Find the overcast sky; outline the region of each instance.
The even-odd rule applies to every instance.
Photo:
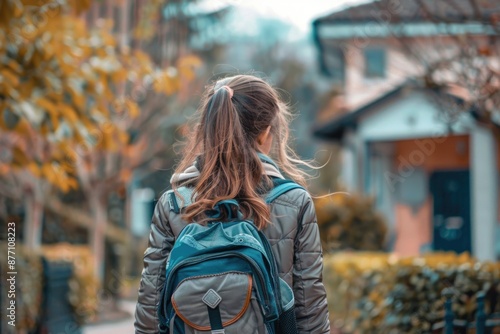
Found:
[[[350,6],[373,1],[374,0],[205,0],[198,4],[199,6],[213,9],[230,5],[240,8],[250,8],[252,12],[257,13],[263,16],[280,19],[291,23],[299,28],[303,32],[308,32],[311,28],[311,23],[313,19]]]
[[[254,10],[264,15],[279,18],[292,23],[297,26],[303,31],[307,31],[310,29],[312,20],[318,17],[323,16],[337,10],[362,3],[371,2],[371,0],[285,0],[226,0],[225,4],[231,4],[243,7],[250,7]]]

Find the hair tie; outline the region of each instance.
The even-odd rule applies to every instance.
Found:
[[[225,85],[221,87],[219,87],[225,89],[229,94],[230,95],[230,99],[232,98],[234,93],[233,88],[232,90],[229,86]]]

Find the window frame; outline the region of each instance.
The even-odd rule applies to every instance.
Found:
[[[363,50],[364,68],[363,72],[364,78],[369,79],[382,79],[387,77],[387,48],[380,46],[378,47],[368,47]],[[380,70],[378,69],[373,71],[373,63],[369,67],[370,58],[372,62],[375,62],[375,65],[380,65]],[[374,60],[374,56],[380,57],[380,59]]]

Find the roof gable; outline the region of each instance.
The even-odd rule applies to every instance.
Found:
[[[472,124],[473,120],[470,114],[462,111],[458,112],[452,117],[446,117],[442,109],[461,108],[461,101],[451,96],[440,95],[434,91],[405,84],[380,97],[367,105],[336,118],[326,125],[318,126],[314,131],[314,135],[319,138],[336,141],[341,141],[346,131],[350,129],[354,131],[365,140],[392,140],[408,138],[431,137],[447,135],[451,132],[456,133],[467,133],[468,126]]]

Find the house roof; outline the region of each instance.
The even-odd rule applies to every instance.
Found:
[[[324,57],[328,52],[327,47],[324,42],[328,40],[350,39],[359,38],[363,39],[372,37],[377,38],[389,37],[395,34],[409,37],[438,35],[443,34],[451,34],[458,35],[468,33],[475,34],[498,35],[498,28],[500,21],[500,0],[379,0],[340,10],[319,18],[313,21],[313,39],[317,47],[321,72],[327,75],[331,74]]]
[[[318,124],[313,127],[313,136],[320,139],[335,141],[341,141],[347,129],[355,129],[361,119],[371,113],[381,109],[410,90],[417,91],[424,91],[436,93],[446,99],[450,99],[463,106],[464,99],[445,89],[424,87],[415,80],[410,79],[366,104],[356,109],[336,117],[326,124]],[[472,117],[477,120],[474,107],[470,107],[469,111]]]
[[[397,87],[383,95],[380,96],[371,102],[355,110],[348,112],[337,117],[325,125],[318,125],[313,128],[313,135],[318,138],[328,140],[339,141],[343,138],[344,134],[347,129],[355,129],[358,121],[363,116],[364,116],[374,109],[398,96],[408,84],[404,84]]]
[[[497,0],[402,0],[397,1],[389,0],[380,0],[347,8],[316,19],[313,23],[314,25],[323,24],[336,24],[356,22],[366,22],[382,20],[385,23],[389,22],[393,23],[402,22],[457,22],[500,19],[500,5]]]

